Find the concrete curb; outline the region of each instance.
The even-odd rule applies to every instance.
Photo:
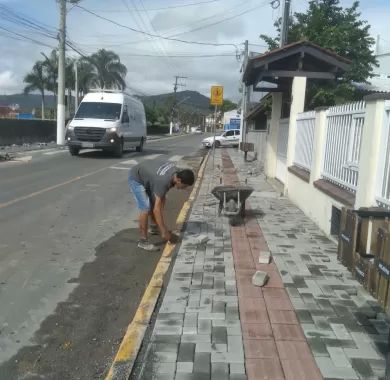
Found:
[[[108,373],[104,380],[127,380],[131,373],[145,334],[163,286],[163,279],[170,266],[172,259],[172,255],[177,245],[167,243],[165,246],[154,273],[143,295],[142,299],[133,319],[129,325]],[[197,178],[196,182],[188,200],[184,204],[180,212],[176,221],[176,225],[178,230],[182,231],[189,211],[193,202],[196,197],[204,172],[207,161],[209,157],[209,152],[203,160]]]

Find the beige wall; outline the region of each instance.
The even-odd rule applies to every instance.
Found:
[[[311,183],[307,183],[295,175],[289,172],[288,175],[288,184],[289,182],[288,196],[292,202],[298,206],[305,214],[315,222],[326,235],[330,235],[332,206],[334,206],[341,210],[342,204],[315,188]]]

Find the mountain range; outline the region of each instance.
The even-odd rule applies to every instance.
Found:
[[[31,94],[27,95],[21,94],[16,94],[12,95],[0,95],[0,106],[7,106],[18,103],[22,111],[31,112],[33,108],[39,109],[41,106],[41,96],[38,94]],[[210,99],[196,91],[181,91],[176,93],[177,103],[181,103],[185,108],[194,109],[205,113],[209,112]],[[144,103],[145,107],[154,108],[164,108],[173,105],[174,93],[163,94],[150,96],[139,96],[140,100]],[[47,108],[55,108],[55,97],[49,94],[45,96],[45,104]]]

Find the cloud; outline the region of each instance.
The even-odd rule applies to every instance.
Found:
[[[14,91],[19,91],[21,86],[20,87],[20,82],[16,75],[12,71],[6,70],[8,71],[4,71],[0,72],[0,87],[3,94],[11,94],[16,92]]]
[[[210,86],[217,83],[225,86],[226,97],[236,101],[239,97],[240,63],[233,57],[196,58],[169,58],[165,55],[190,54],[208,54],[235,53],[235,48],[227,46],[216,47],[210,46],[200,46],[167,41],[151,38],[114,25],[86,13],[77,7],[68,13],[67,26],[69,35],[86,54],[90,54],[101,48],[114,50],[121,58],[128,69],[127,81],[130,87],[134,87],[141,92],[152,94],[173,91],[174,75],[187,76],[186,89],[197,90],[208,96]],[[189,33],[181,34],[177,37],[185,40],[236,43],[242,50],[244,40],[249,39],[251,51],[262,52],[264,48],[253,44],[265,45],[259,38],[260,34],[275,35],[274,21],[280,16],[280,10],[272,10],[267,0],[223,0],[205,5],[149,12],[128,12],[122,0],[84,0],[81,4],[103,16],[125,25],[154,33],[151,23],[158,34],[173,35],[191,30],[215,22],[212,26]],[[49,49],[23,42],[0,37],[0,73],[8,73],[8,83],[6,91],[20,91],[24,88],[23,77],[29,71],[36,60],[41,59],[40,51],[48,52]],[[6,4],[14,9],[30,16],[54,27],[58,26],[58,4],[54,1],[34,0],[34,4],[25,0],[7,0]],[[387,0],[361,0],[362,19],[367,19],[372,26],[371,31],[373,35],[380,33],[384,39],[390,40],[390,33],[387,26],[390,9]],[[162,8],[169,5],[178,4],[175,0],[160,0],[148,1],[144,0],[145,8]],[[302,11],[307,5],[307,1],[292,2],[293,11]],[[140,0],[126,0],[130,7],[142,8]],[[237,15],[245,9],[250,9],[257,6],[261,7],[241,16]],[[342,6],[351,6],[354,0],[341,0]],[[233,16],[238,17],[222,23],[218,23],[221,19]],[[135,57],[134,54],[149,54],[157,57]],[[57,41],[49,41],[51,45]]]

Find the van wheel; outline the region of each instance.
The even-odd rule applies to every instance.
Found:
[[[215,141],[215,147],[218,148],[222,145],[221,144],[220,141]]]
[[[77,156],[79,153],[80,149],[77,147],[69,146],[69,151],[72,156]]]
[[[136,152],[142,152],[144,147],[144,139],[142,136],[140,143],[140,145],[136,147]]]
[[[114,152],[115,156],[119,158],[121,158],[123,156],[123,152],[124,144],[122,139],[117,146]]]

